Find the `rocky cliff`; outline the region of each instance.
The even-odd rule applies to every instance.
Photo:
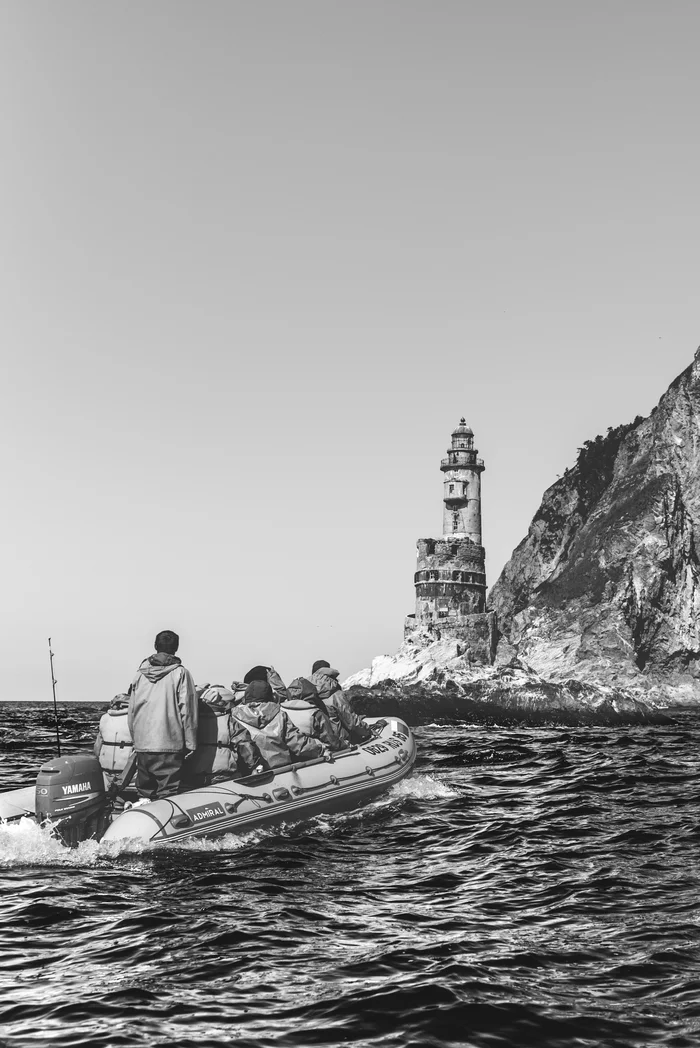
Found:
[[[497,613],[500,635],[497,660],[503,664],[516,657],[547,680],[562,681],[569,678],[655,694],[672,701],[700,700],[700,433],[700,349],[693,363],[675,380],[647,419],[639,418],[583,445],[575,465],[547,491],[527,534],[513,554],[489,596],[488,607]]]

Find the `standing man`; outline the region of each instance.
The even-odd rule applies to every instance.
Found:
[[[137,786],[140,797],[150,800],[161,799],[178,792],[181,786],[185,756],[197,748],[198,709],[194,681],[176,654],[180,640],[176,633],[165,629],[155,637],[155,654],[143,661],[129,689],[129,704],[128,723],[137,757],[138,776]]]

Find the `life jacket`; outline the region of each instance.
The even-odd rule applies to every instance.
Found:
[[[104,771],[112,775],[122,773],[133,750],[133,744],[128,725],[128,705],[122,707],[112,708],[102,715],[99,725],[101,744],[98,756],[100,765]]]
[[[187,779],[200,779],[208,782],[215,778],[221,779],[251,772],[258,763],[260,756],[252,745],[251,735],[231,717],[232,693],[223,688],[209,687],[204,691],[199,703],[197,749],[186,761]]]

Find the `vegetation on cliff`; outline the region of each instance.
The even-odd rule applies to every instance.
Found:
[[[623,440],[644,421],[644,417],[637,415],[633,422],[615,427],[609,427],[605,436],[599,435],[593,440],[588,440],[579,448],[573,478],[579,497],[579,503],[582,516],[586,516],[592,506],[596,503],[612,481],[616,459]]]

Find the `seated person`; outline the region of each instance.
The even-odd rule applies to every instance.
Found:
[[[350,745],[363,742],[372,737],[372,731],[354,711],[337,680],[339,674],[338,670],[332,668],[326,660],[317,660],[313,665],[310,680],[315,687],[328,712],[332,726],[341,743],[341,748],[346,748]]]
[[[199,695],[197,749],[185,761],[185,778],[188,789],[251,774],[263,764],[262,756],[247,730],[230,716],[234,701],[234,694],[223,686],[206,685]]]
[[[301,677],[291,682],[287,690],[289,698],[281,703],[282,708],[300,731],[321,741],[333,752],[341,749],[341,743],[333,728],[326,708],[321,700],[315,687],[308,679]]]
[[[266,763],[270,769],[329,755],[329,748],[319,741],[299,731],[274,697],[271,685],[265,680],[253,679],[247,685],[244,693],[239,700],[240,691],[236,693],[236,702],[232,711],[232,718],[247,729]]]

